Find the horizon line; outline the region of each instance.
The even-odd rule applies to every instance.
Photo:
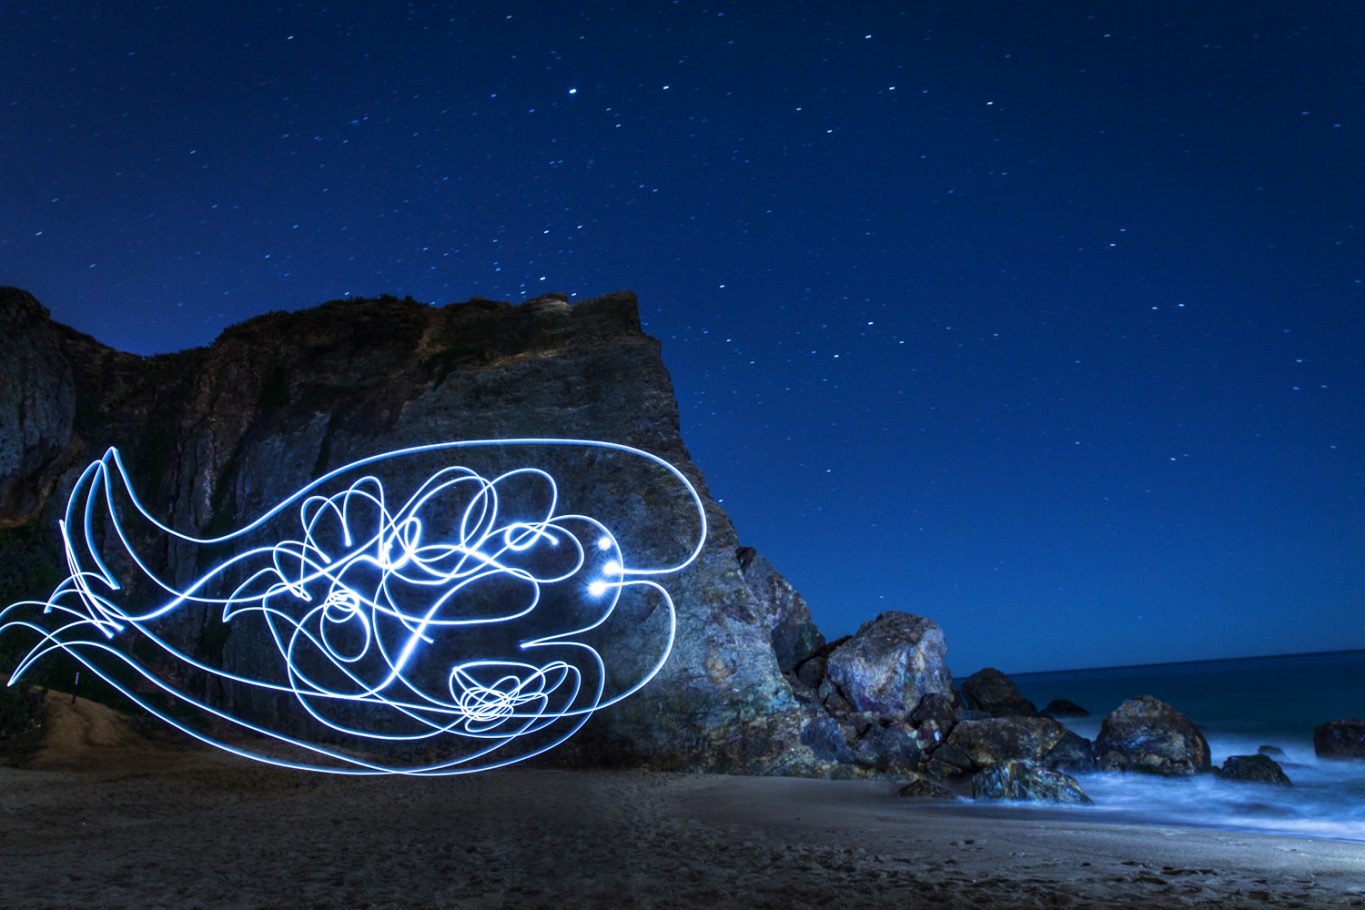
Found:
[[[1206,663],[1214,663],[1296,657],[1323,656],[1357,653],[1365,653],[1365,648],[1348,648],[1323,651],[1293,652],[1241,656],[1237,657],[1209,658],[1100,666],[1092,666],[1016,672],[1005,674],[1011,677],[1052,673],[1064,673],[1103,670],[1144,669]]]

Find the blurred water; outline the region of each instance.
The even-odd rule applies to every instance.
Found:
[[[1276,757],[1294,784],[1290,788],[1219,780],[1210,774],[1181,779],[1107,773],[1080,776],[1079,781],[1096,805],[1065,810],[1098,820],[1207,826],[1365,841],[1365,762],[1318,761],[1311,743],[1312,729],[1324,721],[1348,717],[1365,718],[1365,651],[1013,675],[1021,691],[1041,708],[1052,698],[1066,698],[1091,710],[1093,717],[1065,720],[1074,731],[1093,740],[1104,715],[1128,698],[1152,694],[1189,716],[1204,731],[1216,766],[1231,754],[1254,754],[1262,743],[1280,747],[1287,754]]]
[[[1348,717],[1365,717],[1365,651],[1313,654],[1012,675],[1020,690],[1042,709],[1049,700],[1059,697],[1071,699],[1101,718],[1124,700],[1150,694],[1176,707],[1201,726],[1226,732],[1310,740],[1313,728],[1324,721]]]

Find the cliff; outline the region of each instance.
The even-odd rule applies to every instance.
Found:
[[[605,440],[650,451],[678,467],[702,495],[710,531],[698,560],[667,583],[679,610],[676,644],[659,677],[637,694],[603,712],[556,755],[558,761],[769,773],[830,775],[845,766],[871,771],[911,767],[919,756],[909,714],[927,691],[950,696],[941,636],[931,623],[878,625],[852,642],[825,643],[805,603],[766,560],[740,545],[733,525],[711,497],[681,438],[675,397],[655,339],[642,333],[633,294],[620,292],[575,303],[551,295],[517,305],[480,299],[438,307],[395,298],[337,301],[299,312],[268,314],[229,328],[209,347],[147,358],[119,352],[51,320],[49,313],[23,290],[0,291],[0,499],[0,594],[13,599],[48,593],[22,589],[58,574],[54,527],[76,478],[111,445],[118,445],[149,511],[173,528],[209,536],[242,525],[312,478],[378,452],[448,440],[556,437]],[[628,471],[614,471],[572,492],[594,503],[665,561],[678,542],[667,513],[688,508],[681,500],[645,497]],[[250,666],[262,643],[231,632],[208,610],[187,611],[175,633],[187,651],[240,668]],[[913,660],[917,672],[897,675],[876,705],[857,704],[855,680],[824,674],[873,640],[882,661]],[[200,568],[191,549],[168,540],[157,551],[171,578],[188,579]]]

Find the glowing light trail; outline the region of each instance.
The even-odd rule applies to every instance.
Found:
[[[706,517],[700,496],[679,470],[651,453],[620,444],[574,439],[513,439],[449,442],[398,450],[355,462],[316,479],[238,531],[208,539],[182,534],[159,521],[140,503],[117,449],[111,448],[78,478],[59,526],[70,574],[44,601],[22,601],[0,611],[0,635],[27,631],[39,639],[10,675],[10,686],[48,653],[66,652],[161,720],[207,743],[253,759],[293,768],[344,774],[455,774],[486,770],[538,755],[566,741],[596,712],[635,693],[655,676],[671,653],[677,618],[669,593],[653,578],[680,571],[696,559],[705,542]],[[678,481],[696,510],[696,543],[682,561],[662,567],[630,566],[612,529],[593,516],[559,511],[560,492],[553,475],[537,467],[519,467],[487,478],[467,466],[444,464],[397,502],[376,474],[359,472],[399,459],[418,459],[495,446],[586,447],[642,458]],[[187,609],[196,617],[215,611],[228,632],[247,625],[251,641],[273,645],[275,660],[236,653],[238,667],[218,666],[182,645]],[[144,559],[137,544],[149,531],[198,547],[232,546],[233,553],[184,585],[164,578]],[[622,683],[589,640],[615,616],[624,596],[656,602],[633,630],[632,652],[616,663],[636,666],[636,677]],[[222,705],[258,705],[262,699],[293,704],[301,714],[270,724]],[[658,634],[657,657],[639,648],[638,635],[661,603],[665,615],[647,629]],[[292,513],[298,518],[288,539],[251,543]],[[138,582],[131,597],[109,562],[116,562]],[[141,535],[126,528],[118,500],[144,525]],[[244,737],[211,734],[224,721]],[[179,706],[174,712],[156,705],[151,692]],[[308,725],[323,735],[307,737],[289,732]],[[216,690],[236,697],[208,699],[197,693]]]

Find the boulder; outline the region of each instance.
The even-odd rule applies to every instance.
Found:
[[[919,741],[927,745],[941,743],[957,722],[954,706],[950,697],[939,692],[931,692],[923,697],[911,714],[909,719],[915,730]]]
[[[957,750],[969,760],[972,768],[981,768],[1011,760],[1023,760],[1039,762],[1061,741],[1067,732],[1060,722],[1046,718],[1034,717],[1003,717],[963,721],[955,725],[944,744]],[[936,758],[943,748],[934,752]]]
[[[856,759],[848,744],[847,738],[840,726],[833,718],[816,716],[809,721],[802,730],[801,741],[819,760],[835,763],[840,766],[853,765]]]
[[[944,742],[931,752],[928,759],[923,763],[923,771],[935,780],[944,780],[964,777],[979,768],[970,755],[950,742]]]
[[[885,612],[860,626],[856,634],[831,651],[826,662],[826,677],[841,697],[857,711],[871,712],[887,720],[905,720],[925,695],[934,692],[946,695],[950,692],[950,674],[944,660],[946,648],[940,626],[925,618],[902,612]]]
[[[991,766],[976,773],[972,779],[972,794],[975,799],[1009,800],[1074,804],[1088,804],[1092,802],[1074,778],[1061,772],[1050,770],[1030,761],[1008,760]]]
[[[1315,753],[1319,758],[1340,759],[1365,759],[1365,721],[1358,719],[1343,719],[1327,722],[1314,729],[1313,739]]]
[[[914,775],[904,784],[898,788],[897,793],[898,797],[945,800],[955,800],[956,796],[951,790],[925,777],[918,775]]]
[[[1042,762],[1044,766],[1052,770],[1061,771],[1071,775],[1095,772],[1098,768],[1093,746],[1091,741],[1067,729],[1062,737],[1044,756]]]
[[[883,722],[879,720],[867,726],[859,738],[851,741],[855,762],[874,770],[904,773],[913,771],[921,762],[922,754],[915,732],[901,722]]]
[[[1095,747],[1098,764],[1102,770],[1136,771],[1169,776],[1187,775],[1210,770],[1210,754],[1207,742],[1197,727],[1183,714],[1152,696],[1144,696],[1125,702],[1104,719]]]
[[[996,668],[986,668],[973,674],[963,681],[961,689],[967,707],[998,717],[1011,716],[1034,716],[1038,714],[1036,706],[1021,694],[1011,679]]]
[[[1091,716],[1091,712],[1079,705],[1066,699],[1052,699],[1042,711],[1042,715],[1055,718],[1070,717],[1086,717]]]
[[[1257,754],[1253,755],[1235,755],[1227,757],[1221,769],[1215,771],[1220,778],[1234,781],[1267,783],[1283,786],[1290,786],[1291,782],[1278,763],[1267,755]]]
[[[1274,757],[1285,755],[1283,748],[1272,745],[1264,744],[1258,747],[1257,753],[1263,755]]]
[[[854,707],[842,694],[834,683],[826,678],[820,682],[815,695],[815,700],[834,718],[842,721],[859,714]]]
[[[826,681],[826,668],[830,652],[849,640],[850,636],[843,636],[834,640],[820,645],[808,656],[802,660],[798,661],[792,672],[788,677],[799,694],[808,693],[815,694]]]

